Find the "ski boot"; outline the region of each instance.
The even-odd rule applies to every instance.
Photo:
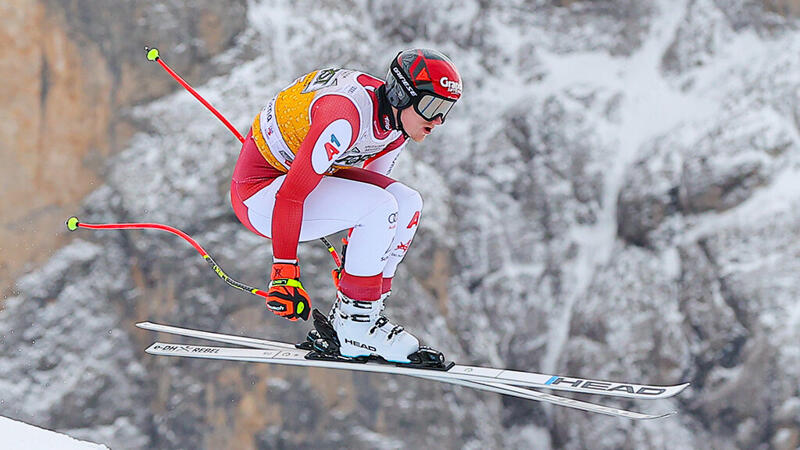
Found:
[[[310,359],[345,360],[352,362],[392,362],[399,366],[430,369],[446,370],[453,366],[453,362],[446,362],[443,354],[429,347],[420,346],[417,338],[405,331],[403,327],[392,324],[386,317],[380,314],[383,309],[383,302],[389,293],[374,301],[360,301],[351,299],[340,292],[328,318],[317,310],[313,312],[315,329],[310,331],[306,342],[297,346],[311,351],[306,357]]]
[[[332,323],[340,342],[340,355],[352,358],[363,356],[379,356],[388,361],[399,363],[411,363],[407,356],[419,350],[419,342],[417,338],[405,331],[403,327],[392,324],[382,313],[384,296],[374,301],[361,301],[349,298],[341,292],[337,292],[337,310],[334,315]]]

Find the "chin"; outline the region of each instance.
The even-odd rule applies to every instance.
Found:
[[[420,142],[424,141],[424,140],[426,137],[427,136],[423,133],[421,133],[416,136],[410,136],[412,140],[419,143]]]

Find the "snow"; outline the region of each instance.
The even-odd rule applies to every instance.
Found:
[[[108,449],[108,446],[78,440],[69,436],[10,419],[6,417],[0,416],[0,446],[5,450],[76,450],[99,449]]]

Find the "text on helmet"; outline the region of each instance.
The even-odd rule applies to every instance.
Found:
[[[440,85],[448,90],[452,94],[460,95],[462,90],[462,86],[461,82],[449,80],[447,77],[441,77],[440,80]]]
[[[405,87],[406,91],[412,96],[415,97],[417,96],[417,92],[403,74],[397,67],[393,67],[393,71],[396,77],[401,83]]]

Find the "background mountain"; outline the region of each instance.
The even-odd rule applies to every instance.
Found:
[[[398,275],[387,313],[458,362],[661,384],[691,381],[693,386],[677,398],[647,405],[612,399],[606,403],[646,410],[679,409],[674,419],[637,423],[399,377],[259,365],[155,358],[141,352],[156,336],[133,327],[135,321],[148,320],[288,341],[301,339],[309,327],[274,319],[259,302],[213,278],[193,249],[172,235],[155,232],[81,231],[65,238],[62,217],[5,225],[2,263],[25,272],[7,292],[0,315],[0,411],[5,415],[117,448],[447,447],[452,448],[796,448],[800,443],[800,287],[800,58],[799,2],[739,0],[638,1],[443,1],[432,7],[365,1],[238,2],[224,8],[213,2],[120,2],[113,12],[101,1],[19,3],[12,11],[33,9],[40,40],[14,33],[15,48],[30,46],[33,56],[21,63],[6,54],[0,56],[4,73],[22,73],[38,60],[40,66],[14,83],[38,82],[39,90],[11,90],[2,113],[16,120],[2,151],[14,161],[34,161],[42,176],[3,183],[3,216],[11,217],[48,195],[65,197],[58,214],[80,201],[79,215],[85,222],[148,221],[168,223],[193,235],[231,275],[255,285],[264,281],[271,256],[269,243],[245,230],[234,217],[228,201],[229,178],[240,146],[227,129],[143,55],[143,45],[158,45],[164,58],[244,132],[264,102],[298,75],[326,66],[348,67],[382,75],[398,50],[419,45],[438,48],[456,61],[464,78],[464,96],[444,127],[402,155],[392,175],[421,191],[426,202],[420,231]],[[300,247],[305,283],[319,308],[327,310],[333,297],[328,252],[313,242]],[[70,241],[37,264],[7,248],[54,245]],[[49,101],[63,84],[52,82],[64,67],[64,104],[52,113]],[[106,143],[67,148],[66,132]],[[72,183],[87,166],[99,174],[80,190]],[[102,113],[82,113],[80,104],[106,104]],[[33,148],[18,144],[35,131],[41,136]],[[56,50],[47,49],[59,29],[65,30]]]

